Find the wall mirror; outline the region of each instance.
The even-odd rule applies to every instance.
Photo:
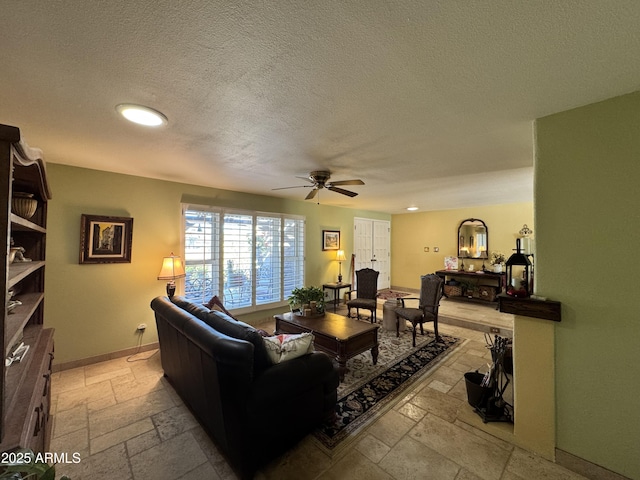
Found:
[[[458,256],[465,258],[487,258],[488,252],[488,229],[484,221],[478,219],[470,218],[461,222],[458,231]]]

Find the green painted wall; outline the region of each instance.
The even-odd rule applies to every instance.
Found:
[[[306,219],[306,283],[316,285],[337,280],[338,266],[334,260],[335,252],[323,252],[321,246],[322,229],[341,230],[342,246],[349,259],[353,246],[353,217],[360,217],[390,220],[390,215],[374,212],[321,205],[312,202],[294,201],[117,174],[48,163],[47,167],[53,196],[49,206],[46,279],[46,326],[56,328],[56,363],[63,363],[135,347],[139,341],[135,331],[139,322],[147,323],[148,327],[143,339],[144,344],[157,341],[154,318],[148,303],[156,296],[165,294],[165,282],[156,280],[163,256],[180,251],[181,221],[180,202],[198,202],[233,208],[304,215]],[[124,216],[134,218],[132,257],[131,264],[79,265],[80,215],[84,214]],[[279,309],[257,312],[241,316],[243,320],[255,323],[283,310]]]
[[[504,205],[484,206],[469,208],[392,215],[392,286],[419,289],[420,276],[444,268],[444,257],[457,255],[458,227],[463,220],[470,218],[477,218],[484,221],[488,228],[489,251],[499,251],[509,257],[516,244],[517,233],[526,224],[536,232],[533,223],[533,202]],[[481,260],[465,259],[465,266],[472,262],[477,270],[483,265]],[[439,247],[439,252],[434,252],[434,247]],[[429,252],[424,251],[425,247],[429,247]],[[488,262],[484,265],[489,266]]]
[[[537,292],[563,302],[562,322],[555,325],[556,441],[558,448],[631,478],[640,479],[640,413],[640,359],[638,355],[640,336],[639,306],[634,288],[639,264],[635,247],[640,239],[640,212],[637,192],[640,179],[640,91],[537,120],[536,125],[535,206],[537,249]]]

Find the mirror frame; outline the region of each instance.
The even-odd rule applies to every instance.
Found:
[[[469,218],[462,221],[459,226],[458,231],[457,239],[456,241],[458,245],[458,257],[465,258],[472,258],[483,259],[488,257],[489,250],[488,235],[488,228],[486,224],[483,220],[475,218]],[[486,257],[481,256],[475,257],[467,255],[468,256],[463,256],[461,250],[466,247],[471,247],[473,242],[473,238],[471,238],[468,245],[466,245],[466,237],[462,235],[461,229],[467,224],[479,226],[478,222],[484,227],[486,236]]]

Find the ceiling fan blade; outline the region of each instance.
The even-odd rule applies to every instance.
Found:
[[[305,200],[308,200],[314,198],[317,192],[318,192],[318,188],[314,188],[305,198]]]
[[[365,185],[363,181],[359,179],[354,179],[352,180],[347,180],[331,182],[329,183],[333,186],[340,185]]]
[[[310,178],[308,176],[304,177],[300,176],[296,176],[296,178],[298,178],[304,180],[313,184],[314,184],[314,181]]]
[[[358,193],[347,190],[340,188],[332,186],[328,186],[327,189],[334,192],[349,196],[350,197],[354,197],[358,195]]]
[[[285,187],[274,188],[271,190],[279,190],[297,188],[304,188],[313,187],[313,185],[301,185],[297,186],[293,186]]]

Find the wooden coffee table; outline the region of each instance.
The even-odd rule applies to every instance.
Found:
[[[274,316],[276,324],[275,329],[277,333],[288,333],[295,334],[307,332],[313,333],[315,338],[314,343],[316,349],[335,357],[339,366],[340,381],[342,381],[347,370],[346,363],[349,358],[370,349],[373,363],[375,366],[378,356],[378,325],[363,322],[328,312],[322,317],[313,318],[296,316],[289,312]]]

